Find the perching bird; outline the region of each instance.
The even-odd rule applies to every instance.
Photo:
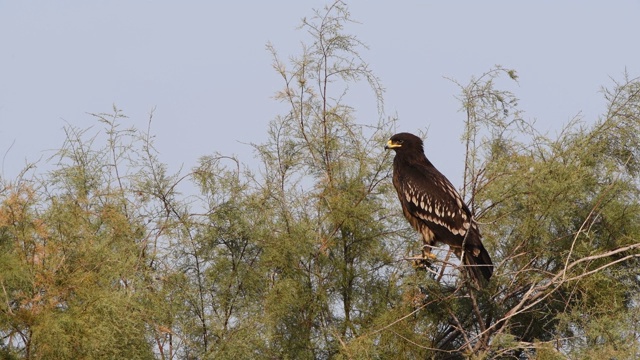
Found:
[[[447,178],[436,169],[424,154],[423,141],[418,137],[409,133],[399,133],[390,137],[384,149],[393,149],[396,153],[393,163],[393,184],[397,191],[404,215],[413,228],[421,234],[423,240],[422,265],[428,264],[430,259],[436,258],[430,252],[433,245],[437,242],[447,244],[459,258],[463,256],[462,262],[473,280],[478,284],[481,276],[488,281],[492,275],[493,269],[491,258],[481,242],[481,235],[469,209]],[[464,243],[464,255],[462,249]]]

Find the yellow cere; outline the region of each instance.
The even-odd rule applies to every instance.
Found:
[[[391,141],[393,140],[388,140],[387,142],[387,146],[385,147],[390,148],[394,148],[401,147],[401,145],[400,144],[396,144]]]

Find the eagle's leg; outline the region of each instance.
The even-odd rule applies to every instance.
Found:
[[[421,256],[414,258],[414,267],[418,269],[430,269],[433,260],[437,258],[434,254],[431,253],[432,246],[425,241],[421,252]]]
[[[423,238],[423,246],[420,254],[406,259],[408,260],[412,260],[414,269],[425,270],[433,272],[433,269],[431,269],[432,261],[438,257],[431,253],[432,246],[430,242]]]

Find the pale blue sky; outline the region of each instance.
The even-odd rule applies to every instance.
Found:
[[[304,34],[296,29],[302,17],[312,15],[312,8],[322,8],[324,1],[56,1],[0,1],[0,155],[4,158],[1,177],[14,178],[26,161],[52,154],[46,150],[59,147],[64,139],[63,126],[67,123],[80,127],[95,125],[95,120],[86,113],[110,112],[114,103],[130,118],[130,123],[145,128],[149,111],[156,107],[153,125],[161,160],[173,168],[193,166],[198,158],[216,151],[238,155],[243,162],[254,163],[252,149],[245,143],[265,141],[267,123],[285,109],[271,97],[283,84],[273,69],[265,44],[271,41],[283,57],[298,54]],[[640,0],[614,1],[358,1],[348,2],[352,17],[362,23],[350,30],[371,48],[361,53],[386,87],[385,104],[386,114],[398,114],[399,130],[412,132],[429,127],[426,154],[455,184],[459,184],[463,158],[459,138],[464,117],[454,97],[458,90],[445,76],[464,82],[498,64],[517,70],[520,84],[508,88],[516,93],[527,118],[536,118],[541,130],[556,129],[580,112],[587,121],[593,121],[605,109],[599,87],[612,84],[610,77],[620,79],[625,68],[632,76],[640,76]],[[377,116],[370,92],[355,93],[351,97],[364,99],[355,105],[360,123],[375,122]]]

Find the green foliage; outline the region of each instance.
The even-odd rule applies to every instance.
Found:
[[[640,118],[619,107],[636,108],[640,98],[637,91],[638,80],[627,79],[606,94],[609,101],[609,114],[589,128],[578,119],[567,125],[558,138],[553,139],[536,132],[532,126],[515,116],[509,121],[483,122],[470,133],[472,147],[471,168],[467,181],[475,191],[472,195],[487,243],[497,250],[495,259],[501,262],[496,278],[498,287],[492,296],[498,306],[495,311],[506,320],[485,334],[488,340],[493,334],[510,333],[533,349],[541,349],[537,341],[554,341],[556,353],[581,354],[578,358],[591,357],[598,353],[594,346],[578,349],[573,347],[589,337],[590,329],[621,314],[628,316],[637,312],[636,305],[632,300],[638,290],[633,268],[638,256],[638,179],[634,164],[639,153],[636,134],[640,129]],[[625,348],[614,344],[617,335],[631,348],[637,351],[637,343],[623,327],[616,327],[615,334],[606,343],[618,349]],[[611,356],[633,357],[631,350]],[[512,354],[538,352],[512,350]],[[482,103],[470,102],[471,106],[486,106]],[[479,84],[474,81],[468,86],[475,87]],[[486,135],[474,137],[482,131]],[[526,346],[520,342],[515,348]],[[623,111],[626,116],[615,115]]]
[[[145,294],[140,278],[145,272],[143,225],[137,221],[123,193],[125,178],[103,169],[110,166],[117,169],[121,165],[118,158],[125,150],[109,144],[102,148],[90,148],[82,132],[68,127],[68,141],[59,153],[58,169],[41,182],[21,180],[6,187],[0,212],[4,252],[2,267],[7,269],[0,278],[5,291],[2,312],[4,326],[2,330],[7,346],[13,348],[24,358],[152,358],[153,354],[145,335],[147,310],[141,305]]]
[[[608,103],[606,113],[595,123],[576,118],[555,136],[539,133],[534,125],[524,120],[515,95],[497,85],[518,80],[515,71],[498,66],[460,86],[459,98],[466,120],[462,141],[466,149],[463,193],[474,211],[497,269],[487,288],[477,289],[460,276],[459,264],[444,247],[431,272],[416,272],[404,258],[419,248],[418,237],[403,220],[390,179],[390,156],[382,148],[395,126],[395,119],[363,122],[347,102],[351,86],[363,83],[371,88],[371,105],[382,111],[383,88],[361,55],[365,45],[344,30],[352,23],[347,7],[339,0],[301,23],[311,40],[298,55],[284,61],[270,44],[274,67],[285,86],[275,95],[289,110],[269,122],[266,142],[253,145],[259,166],[250,170],[236,158],[218,154],[204,156],[187,174],[171,174],[155,153],[152,134],[121,126],[128,120],[115,107],[112,114],[94,114],[100,130],[66,128],[67,140],[50,161],[53,171],[28,177],[30,169],[14,181],[0,182],[0,359],[124,358],[129,359],[330,359],[528,359],[637,358],[639,353],[640,295],[637,271],[640,243],[640,80],[627,78],[602,91]]]

